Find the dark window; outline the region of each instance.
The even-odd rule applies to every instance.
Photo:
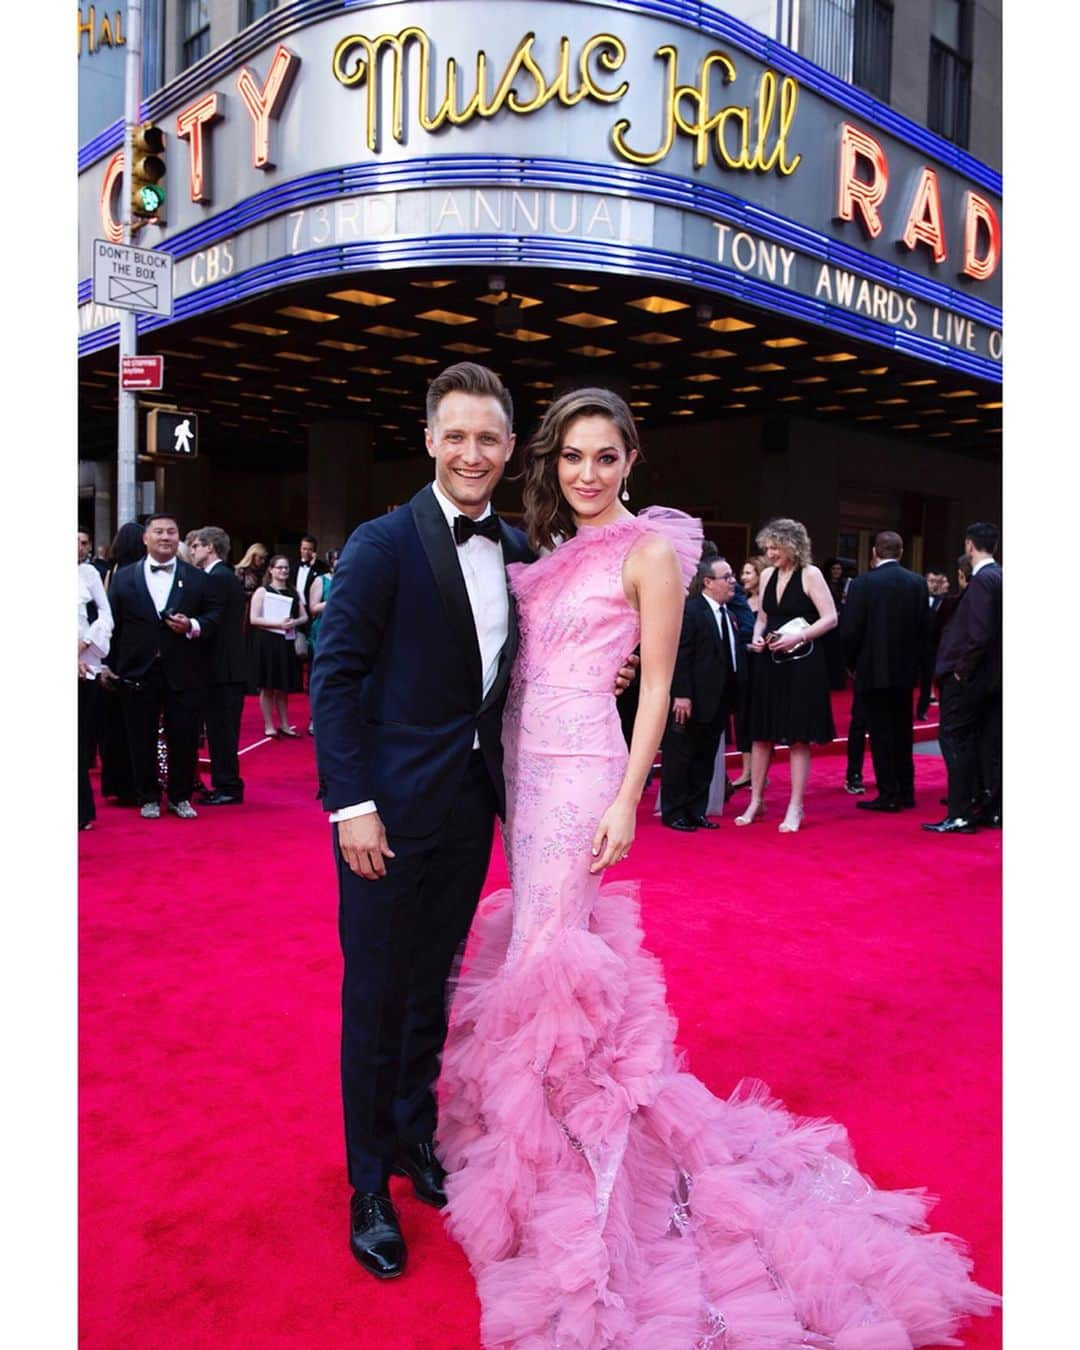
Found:
[[[246,27],[267,14],[276,7],[278,0],[242,0],[241,7],[241,28]]]
[[[210,31],[209,0],[183,0],[181,15],[182,19],[182,68],[188,68],[208,53],[210,49]]]
[[[969,21],[969,6],[962,0],[933,0],[930,47],[928,125],[930,129],[961,146],[967,146],[969,135],[971,73]]]
[[[145,98],[164,85],[164,27],[162,19],[162,0],[144,0],[142,28],[142,76],[141,93]]]
[[[800,6],[800,31],[799,50],[802,55],[841,79],[850,80],[852,75],[852,60],[855,0],[810,0]]]
[[[891,87],[891,65],[893,18],[893,5],[887,0],[856,0],[854,23],[853,83],[885,102],[889,102]]]

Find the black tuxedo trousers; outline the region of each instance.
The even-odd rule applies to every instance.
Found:
[[[207,685],[204,697],[203,709],[211,767],[211,780],[214,791],[242,798],[244,786],[239,770],[238,743],[246,687],[243,682]]]
[[[172,803],[189,800],[193,787],[198,748],[198,723],[200,708],[200,691],[196,688],[170,689],[159,659],[154,661],[142,676],[122,686],[121,693],[124,721],[131,758],[136,798],[139,805],[159,801],[157,750],[157,732],[159,716],[163,713],[165,735],[168,746],[168,771],[167,798]]]
[[[902,804],[912,802],[914,794],[913,724],[912,711],[913,692],[912,688],[861,690],[859,694],[870,740],[871,755],[878,795],[892,802]]]
[[[471,752],[450,813],[437,832],[424,840],[398,836],[390,840],[396,856],[386,860],[386,876],[366,881],[350,871],[338,848],[338,826],[334,825],[334,852],[339,884],[339,934],[344,957],[341,1064],[348,1172],[353,1189],[372,1192],[387,1185],[396,1144],[430,1143],[436,1130],[435,1084],[447,1030],[447,982],[455,958],[465,942],[489,864],[496,816],[496,795],[481,751]]]
[[[724,703],[709,722],[701,722],[691,718],[680,726],[671,718],[662,742],[661,779],[662,816],[665,824],[682,817],[694,820],[701,818],[706,812],[718,748],[729,719],[729,707]]]

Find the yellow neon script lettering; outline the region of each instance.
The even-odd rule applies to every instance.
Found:
[[[635,165],[657,164],[671,152],[677,132],[694,139],[694,166],[701,169],[707,161],[710,138],[717,159],[725,168],[765,173],[775,168],[783,177],[793,173],[802,159],[799,153],[789,160],[787,138],[794,120],[798,99],[798,82],[786,75],[781,82],[779,122],[771,150],[768,145],[776,113],[776,74],[770,70],[763,71],[758,88],[757,135],[751,152],[753,110],[747,105],[730,104],[711,112],[710,85],[713,68],[719,68],[726,85],[736,78],[735,64],[722,52],[711,52],[702,60],[697,85],[678,84],[678,50],[666,44],[655,53],[665,64],[665,135],[656,150],[643,153],[632,148],[625,138],[631,123],[623,118],[612,128],[612,143],[617,153]],[[728,133],[728,123],[736,128],[737,148],[732,147]]]
[[[526,34],[513,52],[493,92],[488,96],[488,58],[484,50],[477,53],[474,86],[471,96],[463,103],[458,79],[459,65],[453,57],[446,60],[441,101],[433,111],[433,66],[430,36],[423,30],[414,26],[372,39],[358,33],[342,39],[335,48],[331,64],[335,78],[347,88],[366,84],[366,140],[369,150],[379,151],[378,112],[380,101],[379,60],[384,51],[392,52],[392,136],[400,143],[404,143],[404,67],[410,45],[419,50],[418,119],[423,130],[434,133],[447,123],[462,127],[475,117],[490,118],[504,107],[517,114],[530,114],[554,99],[570,108],[586,97],[604,103],[620,100],[630,87],[625,80],[612,90],[600,85],[601,72],[617,71],[626,58],[626,49],[621,40],[609,34],[597,34],[584,44],[578,60],[578,88],[570,88],[570,39],[560,39],[558,71],[550,81],[534,55],[535,33]],[[514,87],[514,80],[524,73],[536,88],[531,98],[523,100]]]

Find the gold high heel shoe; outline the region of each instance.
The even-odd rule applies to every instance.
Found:
[[[734,818],[734,825],[739,826],[748,826],[760,820],[764,816],[766,809],[764,801],[760,800],[756,802],[752,799],[743,814]]]
[[[795,813],[793,813],[789,810],[778,827],[778,832],[785,833],[793,833],[798,832],[804,817],[804,813],[802,808]]]

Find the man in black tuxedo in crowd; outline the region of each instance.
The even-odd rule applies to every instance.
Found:
[[[945,834],[973,833],[977,825],[1002,826],[1002,639],[1003,573],[995,558],[999,540],[997,526],[980,521],[969,526],[965,533],[965,554],[971,565],[971,578],[943,631],[935,670],[940,690],[940,742],[948,773],[948,814],[940,821],[922,825],[928,831]],[[975,798],[981,775],[981,801]]]
[[[103,581],[108,571],[108,564],[94,555],[92,539],[88,532],[79,529],[77,533],[78,553],[78,563],[89,563],[98,573]]]
[[[242,804],[244,794],[244,783],[239,770],[238,745],[247,677],[244,618],[247,601],[243,586],[227,563],[230,546],[229,535],[220,527],[208,526],[196,531],[190,549],[193,561],[204,573],[208,594],[219,612],[219,620],[215,631],[204,641],[206,673],[204,715],[211,766],[211,791],[202,795],[201,804],[211,806]]]
[[[848,667],[854,672],[856,695],[862,706],[868,731],[878,796],[855,803],[858,809],[891,812],[915,806],[912,710],[913,692],[918,682],[929,617],[928,594],[925,579],[902,566],[903,542],[898,533],[886,529],[877,533],[872,550],[872,569],[851,581],[841,621]]]
[[[934,670],[942,627],[942,606],[949,592],[948,576],[944,571],[932,569],[924,573],[928,591],[929,621],[920,674],[919,691],[916,706],[916,720],[921,722],[926,718],[932,697]]]
[[[197,817],[190,803],[197,752],[199,707],[205,682],[203,642],[213,637],[218,621],[218,606],[208,593],[203,573],[177,556],[180,538],[175,518],[158,512],[147,517],[143,536],[147,557],[117,570],[108,591],[115,624],[109,664],[120,684],[123,714],[130,748],[137,800],[144,818],[160,817],[157,753],[158,714],[163,711],[168,761],[167,809],[185,820]]]
[[[739,682],[744,677],[745,655],[735,619],[728,607],[734,596],[736,581],[730,564],[722,556],[702,562],[698,569],[703,593],[686,601],[671,689],[673,699],[672,712],[663,742],[661,777],[662,823],[673,829],[687,832],[718,827],[705,815],[719,742],[737,701]]]
[[[310,593],[315,578],[329,573],[329,565],[318,558],[318,542],[315,536],[308,534],[301,538],[299,553],[299,561],[292,564],[292,574],[295,578],[295,587],[303,600],[305,613],[310,615]],[[310,671],[310,659],[307,647],[307,635],[310,619],[298,626],[297,631],[301,639],[303,668]],[[307,680],[310,685],[310,672]]]

